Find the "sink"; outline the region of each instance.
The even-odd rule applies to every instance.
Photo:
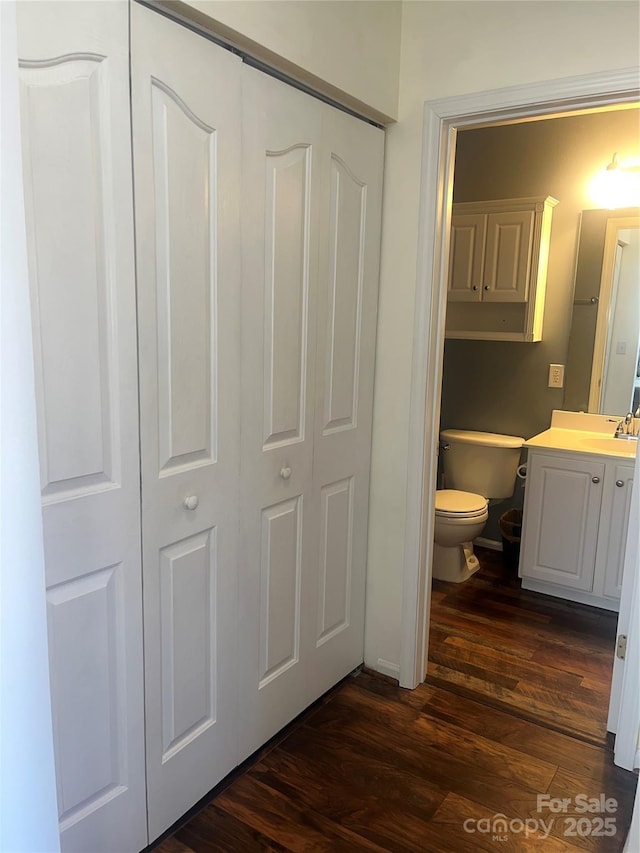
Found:
[[[637,441],[626,441],[611,437],[586,436],[578,438],[577,443],[585,450],[593,452],[600,452],[633,457],[636,455]]]
[[[632,459],[636,456],[638,440],[630,440],[628,436],[614,438],[615,419],[607,416],[585,413],[576,413],[553,410],[550,428],[526,441],[524,447],[583,453],[597,454],[605,456]]]

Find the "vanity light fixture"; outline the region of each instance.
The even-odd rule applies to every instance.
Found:
[[[603,171],[597,173],[591,181],[589,189],[592,200],[598,207],[610,209],[640,206],[640,165],[621,165],[615,152],[612,159]]]

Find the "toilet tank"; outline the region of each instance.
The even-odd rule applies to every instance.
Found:
[[[476,493],[489,498],[506,498],[512,495],[515,488],[516,474],[524,441],[521,437],[493,433],[448,429],[440,432],[441,444],[441,457],[445,479],[446,488]]]

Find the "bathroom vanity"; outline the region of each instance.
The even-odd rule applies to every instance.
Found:
[[[615,611],[619,610],[624,554],[637,442],[613,438],[615,424],[605,416],[566,412],[553,412],[551,428],[527,441],[528,457],[522,540],[519,571],[523,588]]]

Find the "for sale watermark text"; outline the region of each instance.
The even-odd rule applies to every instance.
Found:
[[[554,797],[549,794],[537,794],[536,810],[539,815],[549,814],[535,818],[531,817],[524,820],[517,818],[509,818],[501,812],[490,817],[477,819],[469,818],[462,823],[465,833],[490,835],[493,841],[507,841],[511,835],[523,835],[527,838],[547,839],[553,832],[555,836],[576,837],[612,837],[616,835],[617,829],[615,815],[618,808],[617,800],[604,794],[593,797],[581,793],[573,797]]]
[[[542,812],[546,809],[553,813],[566,813],[570,811],[577,814],[594,813],[617,813],[618,804],[616,798],[607,798],[605,794],[601,794],[597,797],[589,797],[585,794],[578,794],[573,798],[569,797],[563,798],[553,797],[549,794],[537,794],[537,811]]]

